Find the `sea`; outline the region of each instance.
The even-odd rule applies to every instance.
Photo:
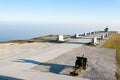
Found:
[[[90,32],[100,30],[104,30],[105,26],[100,26],[102,27],[94,25],[77,24],[0,24],[0,42],[8,41],[13,40],[21,40],[34,38],[42,36],[51,35],[57,35],[64,34],[73,35],[77,33],[80,34],[87,32]]]

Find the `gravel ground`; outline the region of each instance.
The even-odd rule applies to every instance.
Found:
[[[116,64],[115,55],[116,51],[112,49],[105,49],[96,47],[86,46],[82,46],[80,47],[75,49],[67,53],[56,58],[45,63],[41,63],[41,64],[32,68],[33,69],[38,70],[42,72],[48,72],[57,74],[70,76],[69,73],[69,72],[73,71],[74,66],[75,64],[76,56],[82,56],[84,54],[88,59],[88,65],[86,70],[81,72],[81,74],[77,77],[85,78],[93,80],[116,80],[115,74],[116,70]]]

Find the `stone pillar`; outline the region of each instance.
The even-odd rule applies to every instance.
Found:
[[[105,39],[104,33],[102,36],[101,34],[101,39]]]
[[[86,34],[88,33],[84,33],[84,36],[88,35]]]
[[[64,36],[62,35],[58,35],[57,38],[58,43],[59,42],[63,42],[64,40]]]
[[[89,32],[89,35],[91,35],[91,32]]]
[[[93,45],[97,45],[98,44],[97,37],[96,37],[92,38],[91,44],[92,43]]]
[[[105,37],[108,37],[108,33],[107,32]]]
[[[120,34],[119,30],[117,33],[118,34]]]
[[[75,38],[79,38],[79,34],[75,34]]]

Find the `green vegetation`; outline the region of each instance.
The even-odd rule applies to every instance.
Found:
[[[116,49],[116,58],[118,66],[119,70],[118,68],[117,74],[118,80],[120,80],[120,34],[113,34],[111,38],[103,45],[103,48],[111,48]]]

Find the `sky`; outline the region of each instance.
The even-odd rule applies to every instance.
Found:
[[[95,28],[100,29],[100,27],[107,26],[111,28],[113,30],[120,30],[119,26],[120,24],[120,9],[119,11],[120,5],[120,0],[0,0],[0,27],[3,28],[3,31],[1,32],[5,31],[4,29],[8,28],[8,30],[19,29],[20,27],[25,30],[31,29],[30,31],[34,30],[38,30],[42,27],[39,26],[48,25],[53,26],[54,24],[54,27],[47,27],[50,29],[51,28],[57,30],[55,29],[65,28],[66,24],[67,25],[66,29],[67,31],[69,27],[72,31],[73,28],[78,28],[82,30],[83,29],[85,29],[84,26],[90,26],[85,28]],[[25,26],[26,24],[31,25],[33,25],[33,27],[31,26],[27,27]],[[6,23],[8,27],[5,27],[2,25],[6,25]],[[12,25],[14,25],[16,24],[16,27],[12,27]],[[58,26],[56,25],[61,25],[65,27]],[[8,24],[11,24],[9,27]],[[18,25],[23,25],[21,26],[17,26]],[[37,28],[36,26],[37,24]],[[48,32],[50,32],[49,30]]]
[[[120,0],[0,0],[0,22],[22,22],[27,23],[25,22],[42,23],[71,23],[75,24],[82,23],[98,23],[119,24],[120,15],[119,17],[120,12],[119,7],[120,9]]]

